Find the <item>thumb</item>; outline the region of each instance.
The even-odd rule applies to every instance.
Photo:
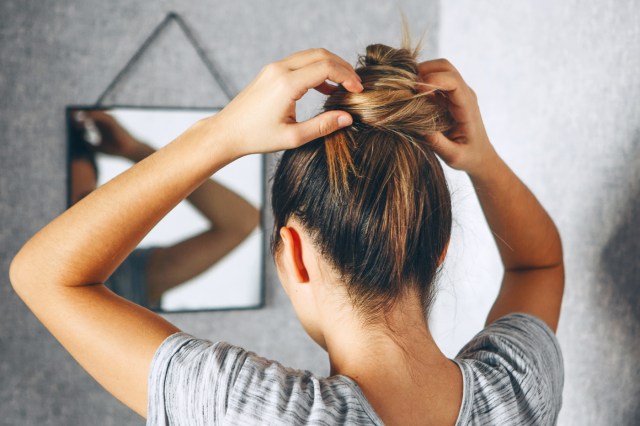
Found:
[[[439,156],[449,165],[453,167],[453,164],[458,155],[459,147],[456,142],[452,141],[440,132],[426,134],[426,138],[434,152]]]
[[[303,122],[295,124],[294,127],[296,134],[296,139],[302,144],[327,135],[335,131],[345,127],[351,125],[353,121],[352,117],[346,112],[342,111],[328,111]]]

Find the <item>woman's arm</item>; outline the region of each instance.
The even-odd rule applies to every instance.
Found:
[[[447,164],[468,173],[474,186],[484,213],[493,234],[501,256],[505,271],[500,293],[489,314],[487,324],[511,312],[526,312],[537,316],[547,323],[554,331],[557,327],[564,285],[563,257],[560,236],[552,220],[531,192],[495,152],[486,133],[474,92],[466,84],[455,68],[446,60],[426,61],[420,65],[421,78],[425,83],[439,88],[446,94],[449,109],[456,123],[454,129],[446,136],[440,133],[428,136],[434,149]]]
[[[59,216],[30,239],[13,259],[10,269],[10,279],[15,290],[34,313],[80,364],[111,393],[141,415],[146,416],[147,400],[147,378],[152,357],[162,341],[178,329],[159,316],[112,293],[102,284],[158,221],[213,173],[235,159],[251,153],[270,152],[295,147],[350,124],[352,118],[345,112],[331,111],[298,124],[295,118],[295,103],[311,88],[318,87],[326,91],[325,80],[329,79],[354,92],[363,90],[357,74],[347,62],[321,48],[299,53],[264,68],[257,78],[220,113],[197,123],[171,143],[96,190]]]
[[[542,319],[553,331],[557,329],[564,285],[564,272],[562,248],[559,233],[553,222],[536,198],[500,158],[497,156],[480,171],[469,173],[489,225],[495,238],[504,265],[505,271],[500,292],[487,318],[487,324],[511,312],[529,312]]]

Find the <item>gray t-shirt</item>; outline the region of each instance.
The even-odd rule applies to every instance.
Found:
[[[346,376],[317,377],[310,372],[291,369],[230,344],[199,339],[182,332],[169,336],[158,349],[152,362],[149,379],[148,425],[298,425],[383,424],[356,383]],[[555,423],[562,403],[563,363],[558,341],[546,324],[534,316],[518,313],[503,317],[480,332],[463,348],[454,360],[461,368],[464,383],[463,398],[457,425],[530,424],[550,425]]]

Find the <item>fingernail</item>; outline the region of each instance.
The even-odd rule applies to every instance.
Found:
[[[350,116],[344,115],[340,115],[338,118],[338,123],[339,127],[344,127],[349,125],[352,123],[352,119]]]

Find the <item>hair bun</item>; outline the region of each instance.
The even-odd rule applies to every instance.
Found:
[[[341,87],[336,90],[325,100],[324,110],[342,110],[350,113],[355,121],[351,129],[372,130],[395,133],[401,135],[421,136],[427,133],[448,130],[452,122],[446,108],[436,103],[433,98],[428,97],[429,92],[417,90],[420,83],[416,59],[417,51],[406,48],[397,49],[381,44],[373,44],[366,47],[366,54],[359,58],[359,62],[355,69],[362,80],[364,91],[359,93],[352,93]]]
[[[417,74],[416,51],[411,51],[406,48],[397,49],[381,44],[372,44],[367,46],[365,55],[360,57],[359,64],[362,67],[367,67],[386,66],[404,70],[413,74]]]

